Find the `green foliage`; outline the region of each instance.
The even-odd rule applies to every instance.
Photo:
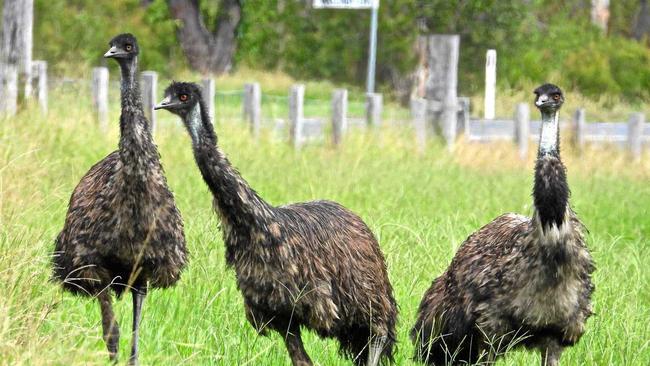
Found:
[[[563,2],[506,0],[469,1],[425,0],[392,0],[381,2],[378,35],[377,76],[381,89],[389,93],[396,84],[409,76],[417,61],[414,44],[417,36],[426,32],[461,34],[460,71],[460,93],[467,95],[478,94],[483,88],[485,53],[490,47],[498,50],[498,81],[502,87],[520,88],[546,80],[551,80],[593,97],[604,95],[621,96],[635,102],[648,100],[648,63],[650,52],[644,45],[628,38],[638,7],[638,1],[626,0],[611,2],[610,35],[604,35],[590,23],[590,1],[568,0]],[[248,0],[243,2],[242,19],[238,32],[236,63],[254,69],[281,70],[299,79],[325,79],[340,84],[363,86],[365,81],[370,14],[369,10],[348,10],[312,9],[308,0]],[[126,31],[135,32],[143,46],[142,68],[156,70],[167,76],[179,74],[188,66],[176,36],[177,22],[171,19],[166,0],[156,0],[144,8],[139,0],[108,1],[56,0],[36,0],[35,57],[49,60],[54,73],[70,75],[84,71],[83,66],[106,64],[101,56],[108,40],[117,33]],[[203,19],[208,29],[215,30],[220,12],[220,1],[200,1]]]
[[[283,2],[282,6],[268,2],[247,1],[244,5],[245,16],[241,31],[241,45],[238,59],[250,65],[262,64],[268,67],[279,67],[293,75],[300,78],[323,78],[345,83],[364,84],[367,64],[367,53],[369,41],[370,10],[340,10],[307,8],[303,2],[293,1]],[[415,1],[383,2],[380,11],[378,33],[377,67],[379,77],[388,80],[394,71],[409,72],[414,60],[413,47],[416,34],[414,26]]]
[[[169,18],[167,6],[165,0],[156,0],[147,9],[141,8],[139,0],[108,1],[61,0],[35,0],[34,46],[34,58],[48,60],[52,71],[56,73],[74,74],[79,72],[79,66],[93,66],[106,64],[102,57],[110,39],[118,33],[130,32],[136,35],[143,49],[141,56],[141,68],[163,71],[178,69],[186,64],[176,38],[174,21]]]

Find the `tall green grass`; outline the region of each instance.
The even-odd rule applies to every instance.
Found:
[[[386,128],[373,133],[351,132],[339,150],[325,143],[308,146],[299,153],[267,131],[259,142],[252,141],[238,117],[217,126],[221,147],[247,180],[267,201],[277,204],[323,198],[339,201],[362,216],[379,238],[400,309],[397,365],[410,365],[413,349],[408,337],[422,295],[430,282],[446,268],[461,242],[475,230],[505,211],[531,214],[532,160],[518,162],[513,146],[460,144],[453,155],[434,142],[422,156],[417,154],[409,129]],[[100,132],[93,121],[89,98],[83,93],[51,93],[50,114],[45,119],[33,108],[15,118],[0,120],[0,365],[103,365],[109,363],[102,338],[98,303],[66,294],[48,280],[54,237],[61,230],[71,191],[90,166],[116,148],[118,109],[112,107],[110,131]],[[219,223],[211,209],[211,196],[194,165],[189,140],[178,120],[162,112],[155,136],[169,180],[185,222],[191,261],[178,286],[167,291],[152,291],[145,302],[141,338],[141,364],[147,365],[285,365],[290,362],[280,336],[258,337],[245,319],[241,297],[236,288],[233,270],[226,268]],[[583,340],[563,354],[562,365],[650,365],[650,218],[649,164],[627,164],[623,152],[606,149],[589,151],[579,157],[569,150],[565,152],[572,192],[572,204],[590,231],[588,241],[598,268],[595,274],[595,315],[589,320]],[[321,340],[307,331],[304,344],[315,363],[322,365],[344,364],[333,341]],[[123,299],[115,306],[122,333],[120,357],[126,361],[130,340],[131,300]],[[518,350],[500,361],[501,365],[539,364],[539,355]]]

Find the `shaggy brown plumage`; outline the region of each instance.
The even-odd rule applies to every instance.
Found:
[[[181,116],[192,138],[195,158],[203,177],[213,194],[215,208],[221,220],[226,247],[226,261],[236,272],[238,286],[244,298],[247,318],[260,333],[265,334],[268,328],[282,334],[294,365],[312,365],[311,361],[304,349],[301,338],[301,327],[312,329],[323,337],[335,337],[340,343],[342,352],[353,359],[356,364],[376,365],[380,359],[392,359],[397,311],[383,256],[376,239],[370,229],[358,216],[335,202],[317,201],[274,207],[264,201],[242,178],[217,147],[217,140],[198,86],[190,83],[173,83],[165,92],[166,99],[158,106]]]
[[[448,269],[434,281],[424,295],[411,336],[416,348],[415,359],[433,365],[460,364],[482,362],[490,363],[511,348],[521,346],[539,349],[542,355],[542,365],[557,365],[563,348],[575,344],[584,332],[586,319],[592,314],[590,300],[593,289],[590,276],[595,268],[583,237],[584,228],[568,204],[569,191],[565,170],[559,156],[558,113],[563,101],[562,91],[554,85],[546,84],[536,90],[536,104],[542,112],[543,124],[535,173],[534,201],[535,211],[532,219],[514,214],[502,215],[470,236],[460,247]]]
[[[134,335],[130,363],[137,363],[137,337],[141,306],[148,287],[165,288],[177,282],[185,265],[187,255],[182,220],[166,181],[148,121],[144,117],[138,84],[137,63],[138,46],[134,36],[126,34],[115,37],[110,43],[112,49],[104,56],[117,58],[122,70],[120,133],[119,150],[112,153],[92,167],[76,187],[71,197],[64,227],[56,240],[54,256],[54,278],[62,283],[64,288],[76,294],[98,297],[101,307],[104,336],[111,359],[116,360],[118,350],[119,330],[112,311],[110,289],[119,296],[126,288],[131,288],[134,305]]]

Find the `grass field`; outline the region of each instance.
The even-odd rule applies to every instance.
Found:
[[[286,144],[268,137],[254,143],[237,119],[218,126],[221,147],[251,185],[271,203],[277,204],[322,198],[336,200],[360,214],[379,237],[400,308],[397,365],[411,365],[412,348],[408,336],[421,296],[432,280],[446,268],[458,246],[469,234],[505,211],[531,214],[532,160],[519,162],[511,145],[466,145],[461,142],[453,155],[434,143],[419,157],[408,131],[386,128],[379,132],[351,134],[339,151],[325,143],[308,147],[298,154]],[[62,227],[70,192],[89,167],[117,147],[117,109],[111,111],[111,130],[104,134],[94,126],[86,97],[75,94],[52,94],[50,117],[44,120],[36,110],[23,112],[18,118],[0,120],[0,365],[103,365],[109,362],[102,339],[98,303],[66,294],[48,280],[54,238]],[[194,164],[187,134],[171,115],[160,112],[161,122],[155,136],[172,190],[184,218],[191,261],[178,286],[166,291],[152,291],[146,300],[141,335],[141,361],[142,365],[287,365],[290,360],[279,336],[258,337],[245,319],[241,297],[236,288],[233,270],[226,268],[219,223],[211,209],[211,197]],[[572,192],[572,205],[589,229],[588,241],[598,268],[595,274],[595,315],[589,320],[586,334],[577,346],[564,352],[562,365],[650,365],[650,171],[647,153],[643,164],[630,164],[619,150],[599,149],[578,156],[567,150],[565,155]],[[321,365],[345,365],[333,341],[324,341],[307,332],[305,345],[314,362]],[[121,360],[127,360],[130,338],[131,302],[127,297],[117,303],[116,312],[122,329]],[[539,355],[519,351],[509,354],[500,365],[538,365]]]

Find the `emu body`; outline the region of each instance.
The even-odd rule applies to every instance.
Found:
[[[397,311],[383,256],[376,239],[366,224],[356,215],[336,202],[316,201],[276,207],[265,202],[243,179],[217,147],[217,138],[206,112],[199,87],[188,83],[174,83],[165,91],[166,99],[157,107],[167,109],[181,116],[192,138],[195,160],[206,183],[212,192],[216,211],[221,220],[226,249],[226,261],[235,270],[238,287],[244,298],[247,319],[263,335],[270,329],[282,334],[293,365],[312,365],[311,361],[302,344],[301,327],[312,329],[323,337],[335,337],[340,343],[342,352],[359,364],[377,365],[379,358],[392,359]]]
[[[513,347],[523,346],[540,350],[542,357],[542,365],[557,365],[563,348],[576,344],[584,332],[586,319],[592,314],[590,299],[593,289],[590,276],[594,269],[594,265],[584,241],[584,227],[568,204],[569,192],[565,169],[560,159],[559,146],[558,111],[564,99],[558,87],[547,84],[537,89],[536,103],[542,112],[543,124],[535,173],[533,196],[535,210],[532,218],[514,214],[504,214],[474,233],[462,244],[447,270],[432,283],[421,302],[416,323],[410,334],[416,346],[415,359],[433,365],[491,362]]]
[[[112,50],[121,48],[120,64],[122,72],[120,135],[119,150],[112,153],[92,167],[79,183],[72,194],[63,229],[56,239],[54,257],[54,279],[61,282],[64,288],[76,294],[98,298],[101,306],[104,337],[112,361],[117,359],[119,332],[112,310],[110,289],[119,296],[127,289],[132,290],[134,306],[134,333],[130,363],[137,363],[137,337],[141,305],[148,288],[166,288],[177,282],[185,265],[187,255],[182,220],[166,181],[159,157],[148,123],[143,113],[137,78],[137,42],[132,35],[120,35],[111,41]],[[127,46],[131,51],[123,50]]]

